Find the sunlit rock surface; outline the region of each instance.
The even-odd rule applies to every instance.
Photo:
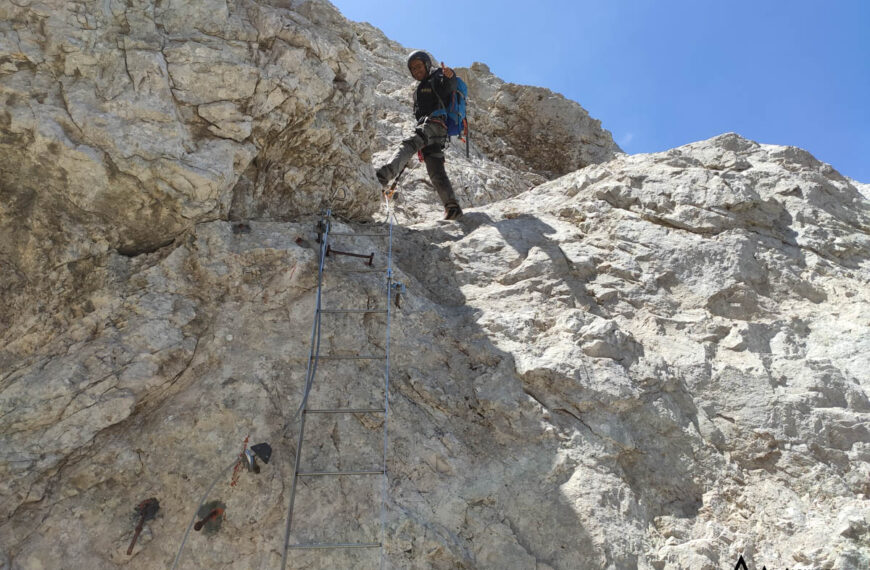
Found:
[[[472,135],[469,156],[456,140],[448,150],[448,170],[467,212],[460,222],[445,222],[422,165],[412,162],[395,199],[393,268],[406,290],[392,316],[385,566],[395,568],[732,569],[741,553],[751,567],[861,569],[870,565],[870,208],[867,185],[847,179],[800,149],[759,144],[730,133],[654,155],[624,155],[580,106],[544,90],[502,83],[481,64],[459,70],[470,82]],[[325,1],[204,3],[35,2],[0,5],[0,263],[3,267],[0,344],[0,564],[13,568],[170,568],[202,494],[218,478],[209,498],[227,505],[217,534],[190,533],[179,568],[279,568],[312,325],[318,263],[317,212],[329,204],[341,217],[333,229],[361,233],[383,229],[386,215],[370,164],[388,156],[409,125],[411,83],[403,67],[406,50],[369,25],[348,23]],[[294,540],[380,540],[380,483],[314,481],[298,491]],[[382,450],[380,416],[322,417],[308,422],[303,467],[324,470],[370,468]],[[384,370],[375,364],[322,361],[311,396],[311,405],[365,407],[377,403]],[[320,353],[371,354],[386,348],[383,316],[324,315]],[[360,260],[330,257],[324,287],[325,308],[376,307],[386,301],[382,279],[328,271]],[[292,553],[290,568],[378,568],[377,551]],[[226,472],[247,438],[274,446],[272,460],[259,475]],[[370,253],[383,264],[383,238],[336,236],[335,248]],[[151,496],[162,505],[127,556],[136,523],[134,507]]]

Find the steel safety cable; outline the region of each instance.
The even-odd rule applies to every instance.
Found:
[[[199,512],[212,490],[219,480],[222,478],[238,463],[239,459],[235,458],[226,468],[219,473],[211,483],[205,493],[202,497],[187,528],[171,568],[172,570],[176,569],[179,563],[191,529],[194,525]]]
[[[387,459],[388,447],[389,394],[390,386],[391,322],[392,315],[393,265],[392,261],[393,249],[393,230],[395,217],[388,204],[387,218],[389,225],[387,274],[387,296],[386,350],[384,410],[382,482],[381,519],[381,559],[380,564],[381,570],[386,569],[386,509],[388,489]]]
[[[330,225],[331,210],[326,210],[324,217],[324,230],[321,236],[321,245],[315,308],[315,317],[312,331],[311,346],[302,400],[299,407],[294,415],[294,420],[300,416],[300,424],[294,463],[294,471],[287,517],[286,517],[281,567],[282,570],[286,568],[289,549],[288,544],[290,535],[297,480],[297,473],[301,456],[301,451],[305,425],[305,416],[304,411],[313,383],[313,379],[316,372],[319,356],[321,335],[320,330],[321,325],[322,291],[323,275]]]
[[[322,307],[322,291],[323,275],[328,242],[328,236],[331,224],[329,220],[331,216],[331,210],[327,210],[324,219],[326,220],[324,230],[321,239],[320,257],[318,271],[318,279],[315,304],[315,318],[312,328],[311,345],[306,373],[306,379],[303,393],[303,397],[298,408],[293,417],[293,420],[297,419],[306,405],[318,364],[320,344],[321,311]]]

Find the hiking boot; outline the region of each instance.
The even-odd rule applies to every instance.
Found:
[[[455,220],[461,217],[463,214],[461,207],[456,203],[450,203],[445,206],[445,213],[444,220]]]

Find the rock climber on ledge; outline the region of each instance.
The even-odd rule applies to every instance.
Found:
[[[425,51],[413,51],[408,57],[407,66],[413,78],[419,82],[414,93],[414,112],[417,122],[412,135],[404,139],[388,162],[376,170],[377,179],[384,186],[399,175],[407,162],[414,154],[420,151],[430,179],[444,206],[446,220],[454,220],[462,216],[462,210],[456,198],[454,190],[446,173],[444,149],[448,139],[446,123],[443,116],[444,102],[449,101],[458,87],[455,73],[451,68],[443,66],[433,70],[431,59]]]

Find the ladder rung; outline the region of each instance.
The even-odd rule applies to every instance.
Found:
[[[352,549],[375,548],[380,548],[382,543],[302,543],[304,544],[290,545],[287,546],[288,549]]]
[[[369,475],[384,475],[384,470],[359,470],[357,471],[320,471],[298,472],[295,474],[300,477],[311,476],[346,476]]]
[[[352,356],[330,355],[324,355],[317,357],[321,360],[381,360],[386,359],[386,355],[374,355]]]
[[[384,413],[387,411],[383,408],[355,409],[351,409],[310,409],[303,410],[303,413],[310,414],[341,414],[345,413],[350,414],[375,413]]]
[[[324,273],[334,272],[343,273],[386,273],[388,268],[377,268],[373,269],[369,268],[346,268],[330,267],[326,269],[325,268]]]
[[[359,233],[337,232],[331,232],[327,235],[331,236],[354,237],[389,237],[390,233]]]
[[[388,311],[385,309],[337,309],[331,310],[321,309],[320,312],[326,314],[340,314],[363,313],[367,314],[372,313],[377,313],[386,314]]]

